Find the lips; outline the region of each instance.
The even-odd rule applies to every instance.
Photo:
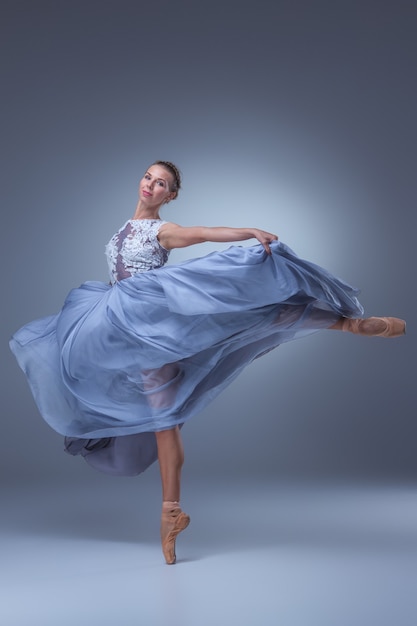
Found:
[[[151,193],[145,190],[142,190],[142,194],[146,197],[151,197],[152,195]]]

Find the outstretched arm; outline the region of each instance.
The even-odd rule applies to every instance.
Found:
[[[218,227],[182,227],[173,223],[168,223],[161,226],[158,236],[158,238],[162,246],[167,249],[180,248],[204,242],[231,242],[247,240],[255,237],[263,246],[268,254],[272,253],[268,243],[278,239],[277,235],[255,228],[240,228]]]

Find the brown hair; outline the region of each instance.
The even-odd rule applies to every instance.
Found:
[[[181,173],[177,166],[170,161],[166,161],[158,160],[153,163],[153,165],[159,165],[167,169],[173,176],[174,180],[171,186],[171,191],[177,192],[175,198],[176,198],[181,187]]]

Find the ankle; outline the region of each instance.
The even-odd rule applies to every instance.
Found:
[[[162,510],[169,510],[177,508],[180,508],[180,505],[179,501],[176,500],[172,501],[164,500],[162,503]]]

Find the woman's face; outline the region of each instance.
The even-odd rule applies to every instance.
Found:
[[[159,206],[174,198],[176,194],[170,190],[171,186],[174,183],[172,174],[162,166],[158,165],[151,165],[145,173],[139,184],[139,198],[149,206]]]

